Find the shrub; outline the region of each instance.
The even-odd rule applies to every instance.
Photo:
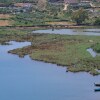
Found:
[[[100,18],[97,18],[94,23],[94,25],[100,25]]]

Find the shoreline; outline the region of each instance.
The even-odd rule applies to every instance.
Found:
[[[34,30],[47,29],[85,29],[83,28],[88,29],[92,29],[93,28],[100,29],[100,26],[86,25],[34,25],[32,26],[0,26],[1,30],[3,28],[9,28],[14,29],[12,28],[17,29],[34,29],[32,30],[36,29]]]
[[[16,30],[8,29],[2,29],[0,33],[0,43],[4,44],[7,42],[12,41],[16,41],[20,42],[25,41],[31,42],[31,44],[30,46],[26,46],[22,48],[11,50],[8,52],[14,54],[19,55],[19,57],[24,57],[25,55],[29,55],[31,58],[32,59],[40,61],[48,62],[49,63],[53,63],[61,66],[65,66],[71,72],[87,72],[93,75],[100,75],[100,74],[96,69],[100,70],[100,60],[99,56],[94,58],[91,57],[90,53],[87,52],[86,49],[97,43],[100,43],[100,37],[94,36],[71,36],[67,35],[53,34],[31,34],[29,30],[20,30],[14,29]]]

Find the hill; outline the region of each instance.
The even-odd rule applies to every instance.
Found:
[[[0,0],[0,3],[13,2],[34,2],[38,0]]]

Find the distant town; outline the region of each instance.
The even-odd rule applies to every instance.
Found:
[[[100,15],[100,0],[48,0],[50,1],[44,0],[10,0],[7,2],[3,2],[5,1],[1,0],[0,3],[0,22],[1,23],[0,26],[26,26],[43,25],[75,25],[75,18],[73,19],[72,17],[74,13],[81,9],[84,9],[86,13],[87,11],[88,16],[84,17],[85,19],[77,24],[97,25],[99,25]],[[5,15],[2,15],[3,14]],[[10,17],[7,17],[8,16]],[[99,23],[96,23],[97,22]]]

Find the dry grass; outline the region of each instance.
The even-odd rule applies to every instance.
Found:
[[[0,19],[3,19],[1,18],[6,19],[7,19],[11,17],[11,15],[7,14],[0,14]]]
[[[0,26],[11,26],[11,24],[12,22],[8,20],[0,20]]]
[[[47,22],[47,24],[56,25],[75,25],[75,23],[69,22]]]
[[[31,3],[15,3],[14,6],[19,7],[24,7],[28,5],[31,5]]]
[[[0,14],[0,26],[11,26],[12,23],[13,22],[8,19],[12,16],[8,14]]]

